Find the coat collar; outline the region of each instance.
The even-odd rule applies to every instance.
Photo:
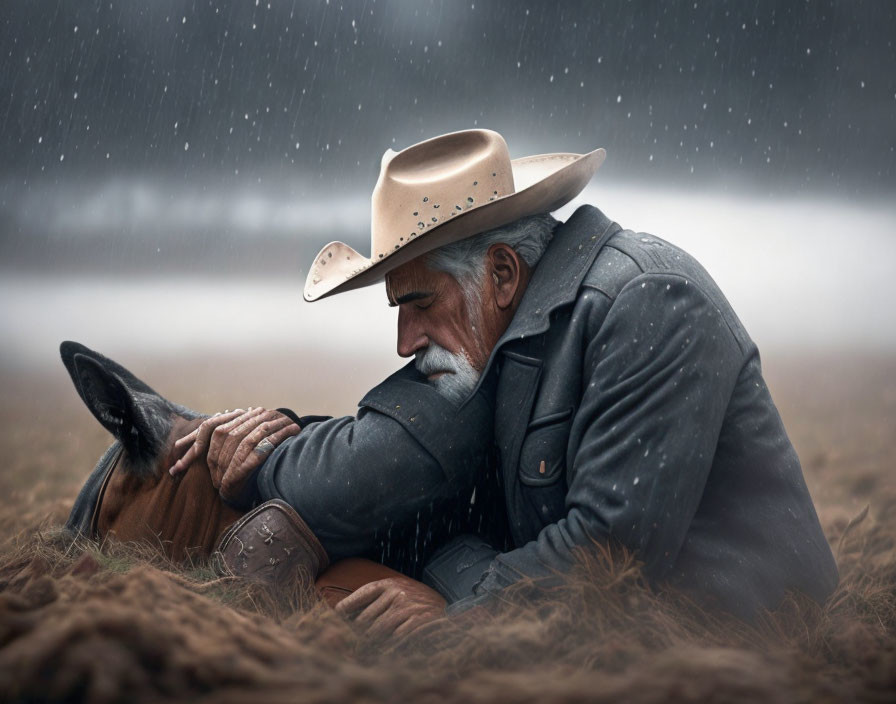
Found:
[[[583,279],[609,235],[622,228],[611,220],[598,209],[589,205],[583,205],[577,209],[567,221],[558,226],[551,241],[537,265],[517,310],[508,328],[495,346],[495,351],[511,339],[519,339],[544,332],[548,329],[550,312],[575,300]]]
[[[558,225],[548,246],[537,265],[517,310],[510,324],[493,349],[487,364],[480,378],[480,383],[488,374],[502,347],[512,340],[519,340],[545,332],[550,327],[550,314],[555,310],[574,301],[578,293],[581,283],[601,248],[611,236],[623,228],[596,208],[585,204],[576,210],[565,223]]]

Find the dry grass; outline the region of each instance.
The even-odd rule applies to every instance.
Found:
[[[564,588],[533,603],[522,584],[491,612],[444,623],[401,643],[371,643],[359,637],[307,592],[283,595],[216,577],[201,565],[178,570],[144,547],[66,543],[56,531],[79,485],[108,440],[67,389],[55,383],[17,379],[0,410],[6,466],[0,478],[0,529],[8,538],[0,553],[0,699],[33,701],[145,701],[163,699],[226,701],[630,701],[891,701],[896,691],[896,490],[893,467],[896,409],[896,359],[842,357],[819,360],[781,360],[766,373],[800,456],[826,532],[835,549],[842,578],[839,589],[823,608],[795,597],[753,627],[707,616],[685,599],[669,594],[658,596],[645,589],[635,562],[594,551]],[[248,402],[222,393],[203,406],[167,372],[141,373],[169,396],[209,410]],[[261,391],[250,401],[275,405],[304,392],[297,383]],[[221,374],[234,382],[227,393],[240,394],[253,387],[252,378]]]

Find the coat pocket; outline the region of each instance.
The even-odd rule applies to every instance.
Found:
[[[520,481],[525,485],[533,487],[541,487],[553,485],[564,475],[566,454],[571,424],[572,408],[568,410],[542,417],[530,423],[520,451],[519,472]]]

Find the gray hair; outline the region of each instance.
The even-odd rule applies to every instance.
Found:
[[[428,254],[426,261],[430,268],[449,273],[461,285],[469,305],[477,303],[486,271],[485,256],[491,245],[503,243],[511,247],[531,268],[537,264],[550,241],[559,222],[547,212],[522,218],[509,224],[441,247]]]

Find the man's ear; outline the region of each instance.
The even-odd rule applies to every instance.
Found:
[[[511,307],[518,299],[518,294],[521,294],[528,271],[527,263],[508,245],[501,242],[490,247],[487,253],[487,265],[494,289],[495,304],[502,310]]]

